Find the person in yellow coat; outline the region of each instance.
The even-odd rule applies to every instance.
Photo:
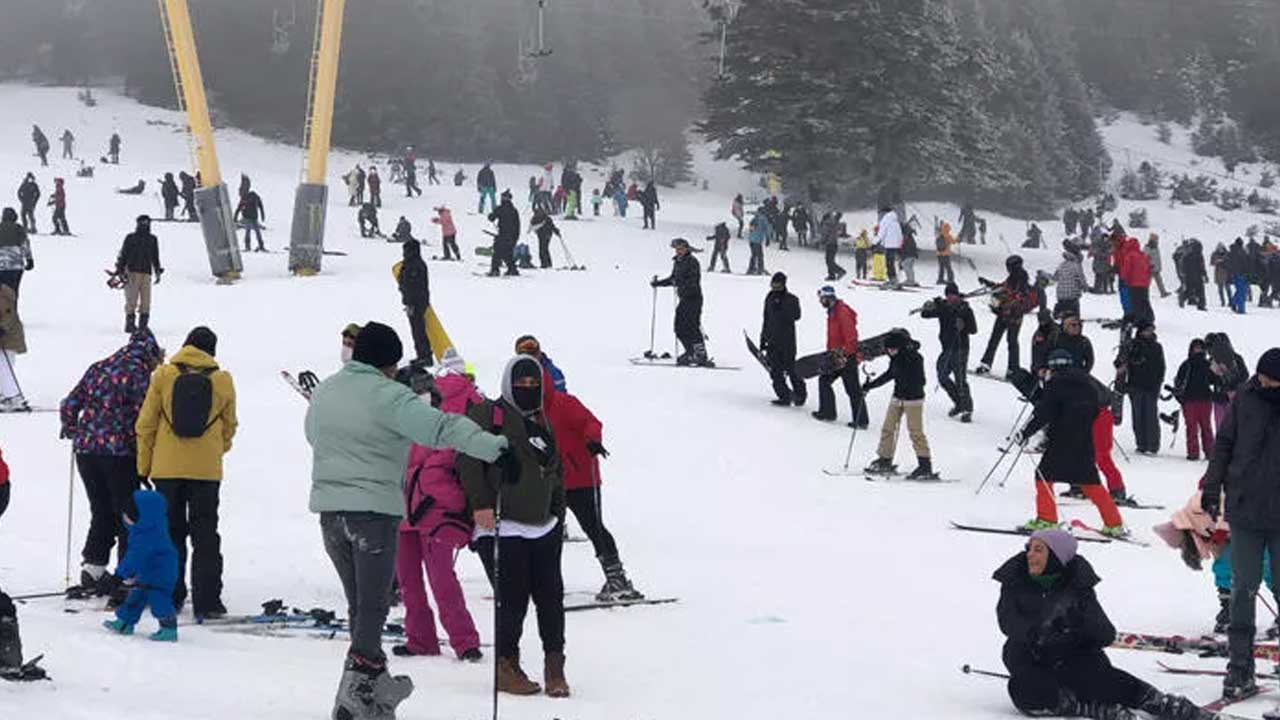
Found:
[[[856,278],[863,280],[867,279],[868,267],[868,256],[870,252],[870,241],[867,230],[863,228],[855,240],[854,244],[855,260],[855,268]]]
[[[227,614],[221,600],[222,580],[222,559],[218,529],[219,489],[223,474],[223,456],[230,450],[237,426],[235,390],[231,374],[220,368],[215,359],[217,336],[208,328],[200,325],[190,332],[180,350],[154,372],[135,426],[137,438],[137,471],[140,478],[149,478],[167,501],[170,536],[179,552],[179,577],[174,589],[174,606],[180,610],[187,597],[186,583],[187,539],[191,541],[191,595],[193,612],[198,619],[217,618]]]
[[[937,286],[955,282],[951,256],[951,248],[956,243],[956,239],[953,235],[951,225],[944,220],[939,226],[935,244],[938,265]]]

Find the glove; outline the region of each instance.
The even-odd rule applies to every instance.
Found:
[[[158,285],[161,281],[161,277],[163,273],[163,269],[157,269],[154,284]]]
[[[501,471],[501,483],[511,485],[519,484],[521,471],[521,465],[519,460],[509,447],[503,449],[503,450],[494,464]]]
[[[605,448],[599,441],[593,440],[589,440],[586,444],[587,450],[596,456],[606,458],[609,456],[609,452]]]
[[[1204,491],[1202,494],[1200,508],[1205,512],[1216,522],[1220,514],[1221,506],[1221,498],[1220,493],[1216,492]]]
[[[299,373],[297,379],[300,386],[308,393],[312,392],[319,383],[319,379],[312,371],[304,370]]]
[[[146,476],[138,475],[138,481],[140,485],[148,490],[154,490],[154,486],[150,478]]]
[[[650,283],[651,288],[652,287],[657,287],[658,285],[658,279],[656,275],[654,275]]]
[[[25,271],[32,271],[34,268],[34,261],[32,258],[28,258],[25,263]]]

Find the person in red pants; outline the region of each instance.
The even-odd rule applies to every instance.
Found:
[[[1188,358],[1180,365],[1175,378],[1173,394],[1182,407],[1186,436],[1186,455],[1188,460],[1199,461],[1201,448],[1206,459],[1212,456],[1214,446],[1213,415],[1213,385],[1214,377],[1204,342],[1198,338],[1191,341],[1188,352]]]

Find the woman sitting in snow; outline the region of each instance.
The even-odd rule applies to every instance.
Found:
[[[1077,540],[1065,530],[1039,530],[1031,536],[1024,551],[1007,560],[992,576],[1002,586],[997,611],[1000,629],[1007,637],[1002,658],[1011,675],[1007,689],[1014,706],[1027,715],[1042,716],[1088,717],[1097,720],[1132,720],[1135,709],[1165,720],[1211,720],[1216,716],[1183,697],[1163,693],[1147,683],[1111,665],[1103,649],[1114,641],[1117,633],[1099,603],[1094,588],[1100,580],[1087,560],[1076,554]]]

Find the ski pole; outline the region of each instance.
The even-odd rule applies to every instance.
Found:
[[[1019,446],[1018,452],[1015,455],[1013,461],[1008,468],[1004,476],[997,486],[1003,489],[1019,462],[1025,451],[1025,445]]]
[[[501,485],[503,481],[499,480],[498,488],[496,493],[493,562],[494,608],[494,656],[492,698],[492,720],[498,720],[499,714],[499,668],[501,648],[499,634],[502,597],[500,581],[500,552],[502,504],[502,489]]]
[[[1115,447],[1119,450],[1122,456],[1126,463],[1131,463],[1131,459],[1127,452],[1121,443],[1117,441],[1113,443]]]
[[[75,462],[74,443],[70,451],[69,473],[66,542],[66,550],[64,568],[64,587],[70,587],[71,571],[73,506],[74,492]]]
[[[654,357],[656,328],[656,316],[657,286],[652,287],[652,303],[651,318],[650,341],[650,345],[647,357],[651,359]]]
[[[17,397],[22,398],[26,398],[17,376],[11,360],[9,356],[9,352],[0,348],[0,357],[4,358],[9,375],[12,380],[17,391]]]
[[[966,664],[961,667],[961,672],[967,675],[975,675],[1007,680],[1010,679],[1010,675],[1003,673],[974,668],[968,664]]]
[[[1011,450],[1009,438],[1017,428],[1026,412],[1029,403],[1024,403],[1022,408],[1005,439],[1005,446],[1002,451],[996,462],[980,484],[975,493],[976,496],[981,493],[990,479]]]
[[[568,262],[570,269],[575,270],[579,268],[574,257],[568,247],[567,244],[561,235],[557,234],[556,236],[560,244]]]
[[[1257,596],[1273,617],[1280,618],[1280,614],[1277,613],[1277,608],[1272,605],[1262,594],[1258,594]]]
[[[855,441],[858,433],[858,426],[861,418],[860,405],[855,410],[855,417],[843,467],[843,471],[846,475],[848,472]]]

